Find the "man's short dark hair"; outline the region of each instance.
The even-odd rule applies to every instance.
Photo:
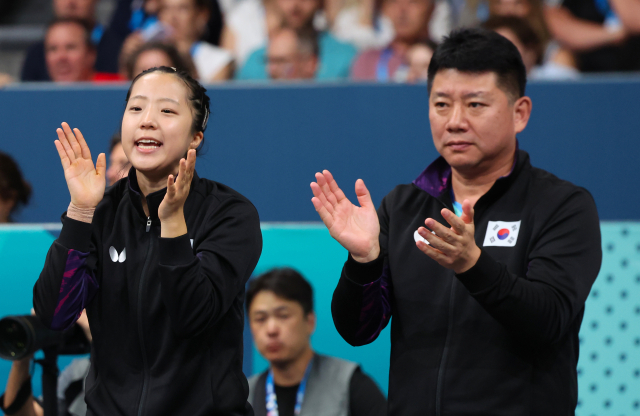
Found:
[[[456,30],[443,39],[442,43],[436,48],[428,69],[428,90],[430,94],[435,75],[441,70],[448,69],[454,69],[461,72],[476,73],[494,72],[497,77],[497,85],[514,100],[525,95],[526,79],[526,70],[518,49],[508,40],[495,32],[478,28]]]
[[[48,34],[52,27],[62,24],[75,24],[81,27],[84,31],[84,40],[86,45],[89,50],[95,50],[96,46],[92,40],[92,33],[93,29],[91,24],[86,20],[73,17],[59,17],[52,20],[48,25],[46,31]]]
[[[273,292],[278,297],[299,303],[301,305],[305,315],[313,312],[313,290],[310,284],[306,281],[302,275],[292,268],[275,268],[251,280],[246,295],[246,308],[248,312],[252,302],[256,295],[263,291],[268,291]]]
[[[120,131],[116,131],[112,136],[109,143],[109,153],[111,154],[116,146],[121,144],[121,135]]]

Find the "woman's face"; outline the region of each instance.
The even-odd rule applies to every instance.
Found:
[[[153,72],[140,77],[132,87],[130,97],[125,110],[122,122],[122,141],[123,149],[128,159],[137,170],[152,180],[160,180],[177,173],[180,159],[184,157],[189,149],[196,149],[202,140],[203,132],[192,132],[193,114],[187,97],[188,89],[184,82],[175,75],[166,73]]]

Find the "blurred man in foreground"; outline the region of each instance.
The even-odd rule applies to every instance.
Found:
[[[317,354],[312,350],[310,338],[315,329],[316,316],[313,310],[313,292],[309,283],[295,270],[286,268],[273,270],[251,281],[246,296],[246,304],[251,330],[256,347],[263,357],[269,361],[271,367],[266,371],[249,378],[249,400],[257,416],[276,414],[283,416],[333,415],[370,416],[381,416],[386,414],[386,400],[375,383],[363,373],[357,364],[337,358]]]

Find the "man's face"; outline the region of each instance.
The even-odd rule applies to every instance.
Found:
[[[120,179],[128,176],[130,165],[125,153],[121,144],[117,144],[113,149],[109,156],[109,166],[106,172],[106,174],[109,187]]]
[[[296,34],[290,30],[283,30],[272,38],[269,44],[267,52],[267,70],[271,79],[278,80],[309,79],[314,78],[317,60],[314,56],[301,54],[298,50],[298,40]]]
[[[531,6],[529,0],[490,0],[490,10],[492,15],[503,16],[513,16],[523,18],[527,18],[531,10]]]
[[[89,20],[95,20],[95,9],[97,1],[95,0],[53,0],[54,13],[57,18],[75,18]]]
[[[80,25],[73,23],[61,23],[53,26],[49,29],[45,37],[45,56],[47,68],[51,79],[56,82],[69,82],[86,81],[90,80],[93,66],[95,62],[95,52],[86,44],[85,30]]]
[[[254,341],[258,350],[265,359],[274,364],[283,364],[293,361],[308,349],[310,345],[310,338],[315,328],[315,316],[313,312],[305,316],[302,306],[297,302],[284,299],[279,297],[270,291],[261,291],[254,297],[249,310],[249,322]]]
[[[192,42],[197,40],[201,31],[206,24],[208,19],[208,13],[204,10],[198,8],[194,0],[161,0],[158,18],[162,23],[171,27],[173,38],[178,41],[188,41]]]
[[[433,81],[429,104],[429,116],[434,144],[437,150],[454,169],[461,173],[482,174],[501,168],[513,155],[516,143],[515,136],[525,128],[530,114],[531,102],[528,96],[513,100],[496,84],[497,76],[494,72],[478,73],[469,73],[451,69],[443,69],[436,73]]]
[[[145,70],[150,68],[164,66],[171,67],[175,65],[164,51],[157,49],[151,49],[143,52],[139,54],[135,62],[133,67],[132,78],[133,78]]]
[[[285,26],[294,30],[298,30],[301,28],[311,24],[315,14],[319,7],[319,0],[276,0],[276,5],[284,20]]]
[[[426,38],[428,34],[428,26],[431,15],[433,9],[431,0],[386,0],[383,5],[383,12],[393,23],[397,40],[409,42],[414,42],[421,38]]]

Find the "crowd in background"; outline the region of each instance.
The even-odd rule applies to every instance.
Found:
[[[320,81],[348,79],[387,82],[419,82],[425,80],[431,55],[439,40],[454,28],[480,26],[496,31],[510,40],[519,48],[531,79],[572,79],[585,72],[640,71],[640,0],[119,0],[107,28],[98,23],[95,6],[99,0],[52,0],[54,19],[47,27],[44,39],[29,48],[22,68],[21,81],[87,82],[108,82],[129,80],[146,68],[161,65],[185,68],[204,83],[233,79],[252,80],[314,79]],[[0,83],[10,80],[0,77]]]

